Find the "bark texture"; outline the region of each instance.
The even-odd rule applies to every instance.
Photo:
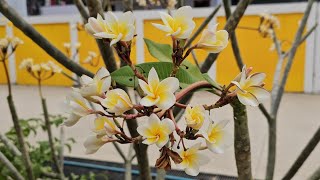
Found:
[[[241,180],[251,180],[252,178],[251,165],[251,152],[250,141],[248,125],[248,121],[246,107],[242,104],[240,103],[238,99],[236,99],[230,104],[233,108],[234,124],[234,145],[236,161],[237,168],[238,174],[238,179]]]

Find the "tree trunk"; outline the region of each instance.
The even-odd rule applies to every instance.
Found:
[[[251,165],[251,154],[250,141],[248,125],[248,121],[246,107],[242,104],[240,103],[238,99],[235,99],[231,104],[233,108],[234,118],[234,145],[236,162],[238,174],[238,179],[241,180],[251,180],[252,178]]]

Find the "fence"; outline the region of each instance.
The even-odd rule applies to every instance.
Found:
[[[68,42],[72,43],[71,54],[76,53],[75,44],[80,41],[82,45],[79,50],[79,56],[74,60],[78,61],[86,57],[89,50],[98,52],[98,49],[93,38],[88,35],[85,31],[77,29],[77,24],[82,21],[78,14],[70,15],[60,15],[32,17],[26,18],[38,31],[61,50],[64,51],[63,43]],[[298,49],[286,87],[286,91],[293,92],[320,93],[320,52],[315,50],[320,48],[320,29],[318,28]],[[296,3],[253,5],[249,6],[244,17],[239,23],[239,27],[257,27],[259,23],[259,13],[266,12],[276,15],[279,19],[281,24],[281,28],[276,30],[279,38],[284,41],[283,49],[289,48],[290,44],[293,39],[300,20],[306,7],[306,3]],[[253,66],[255,71],[262,71],[267,73],[266,86],[269,90],[271,87],[273,74],[277,61],[277,57],[276,52],[269,52],[272,42],[270,38],[262,38],[257,31],[249,30],[240,28],[236,31],[244,61],[249,66]],[[136,19],[136,32],[137,36],[134,40],[132,52],[132,58],[137,63],[156,61],[148,52],[145,44],[143,38],[147,38],[162,43],[170,43],[171,39],[162,32],[152,26],[153,22],[160,23],[159,11],[147,10],[145,11],[134,11],[134,15]],[[20,31],[9,23],[5,23],[0,26],[0,36],[17,36],[24,40],[25,44],[18,48],[15,54],[9,59],[9,66],[11,77],[11,81],[18,84],[35,84],[36,82],[25,72],[19,70],[18,67],[22,59],[29,57],[34,58],[37,62],[52,59],[47,54]],[[223,84],[231,81],[238,72],[232,51],[230,44],[221,54],[216,62],[208,73],[219,82]],[[213,8],[198,8],[193,10],[194,18],[198,28],[206,17],[212,12]],[[66,78],[62,75],[59,75],[45,82],[46,85],[57,85],[68,86],[73,84],[72,81]],[[316,3],[313,9],[307,25],[307,29],[311,28],[316,22],[320,23],[317,15],[320,11],[319,3]],[[222,9],[218,12],[218,16],[209,23],[209,27],[216,23],[220,23],[218,29],[222,29],[225,22],[224,13]],[[195,53],[201,63],[208,54],[200,50]],[[82,65],[86,68],[94,72],[104,64],[100,61],[98,67],[91,67],[87,65]],[[0,83],[5,83],[4,73],[2,67],[0,67]],[[73,74],[65,69],[63,70],[70,75]],[[188,60],[192,61],[192,57]]]

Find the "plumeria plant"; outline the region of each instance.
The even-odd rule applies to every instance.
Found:
[[[80,64],[89,64],[90,66],[97,67],[99,63],[101,56],[99,55],[97,55],[97,53],[93,51],[87,51],[88,55],[84,58],[79,60]],[[75,61],[78,56],[79,56],[79,51],[81,46],[81,42],[80,44],[79,42],[75,44],[75,52],[72,56],[71,52],[72,46],[71,48],[71,43],[64,43],[63,45],[67,54],[70,58],[71,59]]]
[[[151,54],[161,62],[134,64],[130,56],[132,41],[135,36],[135,20],[132,12],[126,12],[116,17],[112,12],[107,12],[104,20],[99,14],[96,18],[90,17],[84,28],[94,37],[103,40],[106,46],[110,46],[114,48],[118,55],[127,65],[111,73],[103,67],[99,69],[95,76],[91,78],[85,75],[81,77],[82,86],[74,89],[67,98],[70,116],[63,124],[67,126],[72,126],[82,119],[90,120],[94,125],[93,131],[94,135],[89,136],[84,143],[87,153],[94,153],[105,144],[112,142],[123,144],[138,143],[157,146],[161,153],[155,164],[156,168],[171,169],[171,161],[184,169],[187,174],[194,176],[198,175],[200,166],[207,163],[209,159],[205,150],[220,154],[224,152],[227,147],[231,145],[232,139],[226,128],[228,121],[214,122],[209,114],[210,110],[223,107],[238,98],[243,105],[257,106],[269,97],[269,92],[263,88],[266,75],[262,73],[251,73],[253,68],[244,66],[241,73],[228,84],[222,86],[215,82],[206,74],[202,74],[198,67],[185,60],[193,50],[201,50],[211,53],[219,53],[228,45],[228,32],[224,30],[217,30],[217,26],[204,30],[199,41],[189,47],[184,47],[195,27],[191,7],[185,5],[171,14],[159,13],[164,24],[152,24],[157,28],[165,32],[172,40],[172,46],[167,44],[160,44],[148,39],[144,39]],[[207,104],[190,105],[180,103],[180,99],[197,90],[207,90],[219,96],[218,101]],[[124,123],[133,119],[147,119],[146,123],[140,124],[137,129],[140,136],[132,137],[124,130]],[[186,110],[184,116],[185,126],[178,126],[173,112],[173,107],[181,108]],[[138,103],[133,103],[125,90],[120,89],[118,85],[132,88],[140,95],[141,99]],[[93,102],[94,108],[88,105]],[[188,148],[187,144],[194,144]]]
[[[43,112],[45,123],[45,127],[47,131],[48,135],[48,139],[50,150],[51,158],[56,169],[60,179],[64,179],[63,167],[59,161],[58,154],[56,152],[55,144],[51,126],[52,122],[50,122],[50,120],[46,100],[42,92],[42,82],[51,78],[56,74],[62,72],[62,69],[56,64],[52,61],[48,61],[45,63],[34,63],[33,59],[32,58],[28,58],[23,60],[22,61],[20,65],[20,69],[26,70],[31,76],[37,80],[38,85],[39,95],[41,99],[41,101]],[[64,144],[62,143],[61,143],[59,148],[63,148]],[[63,131],[63,127],[61,127],[61,131]],[[64,156],[60,154],[61,158]],[[65,140],[61,140],[62,142]]]

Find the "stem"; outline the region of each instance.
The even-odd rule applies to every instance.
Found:
[[[60,145],[59,156],[60,166],[63,172],[64,168],[64,151],[65,141],[65,137],[64,126],[61,126],[60,129]]]
[[[0,161],[11,173],[14,177],[15,179],[20,180],[24,180],[23,176],[19,173],[19,172],[14,166],[0,150]]]
[[[8,149],[10,149],[15,156],[20,156],[22,155],[18,148],[4,135],[0,133],[0,139]]]
[[[266,174],[266,180],[272,180],[274,175],[274,170],[276,158],[276,147],[277,135],[276,130],[277,132],[276,119],[274,118],[273,117],[269,123],[269,126],[268,131],[269,129],[268,147],[267,167]]]
[[[23,160],[26,168],[27,175],[29,180],[34,180],[32,165],[28,151],[25,143],[23,134],[19,121],[17,114],[12,97],[11,93],[10,95],[7,96],[7,100],[9,105],[9,107],[11,114],[14,126],[17,136],[18,142],[22,155]]]
[[[300,154],[299,156],[293,164],[289,170],[283,178],[283,180],[290,180],[296,173],[303,164],[307,159],[311,153],[315,148],[319,142],[320,140],[320,126],[313,136],[309,141],[308,143]]]
[[[49,145],[50,147],[52,159],[55,166],[58,172],[59,176],[60,179],[62,180],[64,179],[64,175],[62,170],[59,164],[57,157],[55,153],[55,150],[54,145],[52,132],[49,118],[46,101],[43,97],[42,95],[41,88],[41,84],[39,84],[39,92],[41,96],[41,100],[44,116],[46,129],[47,129]]]
[[[12,94],[12,90],[11,86],[10,77],[8,70],[8,69],[5,63],[5,59],[3,60],[2,61],[5,72],[7,81],[8,89],[9,96],[13,95]]]
[[[177,102],[183,97],[187,94],[193,91],[194,90],[201,88],[208,87],[212,87],[212,85],[206,81],[198,81],[200,82],[196,82],[190,85],[186,88],[182,90],[175,95],[176,96],[176,100]]]
[[[248,125],[248,121],[246,107],[242,104],[240,103],[238,99],[236,99],[230,104],[233,108],[234,118],[234,143],[236,162],[238,174],[238,179],[241,180],[251,180],[252,178],[251,165],[251,152],[250,141]]]

